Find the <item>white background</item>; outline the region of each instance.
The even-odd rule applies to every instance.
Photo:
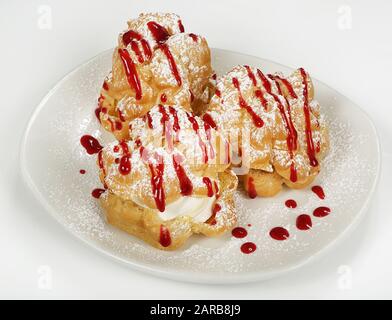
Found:
[[[0,193],[0,298],[76,298],[245,299],[284,298],[392,298],[392,200],[391,196],[392,156],[392,2],[387,0],[279,1],[212,0],[182,1],[109,1],[105,0],[85,1],[76,0],[68,1],[43,0],[23,1],[0,0]],[[231,286],[213,286],[182,283],[165,280],[133,271],[98,254],[75,239],[50,217],[32,196],[22,181],[18,162],[20,140],[30,115],[45,94],[66,74],[83,62],[116,44],[117,34],[126,27],[126,19],[148,11],[166,11],[179,13],[187,30],[204,35],[211,46],[245,53],[276,61],[292,67],[304,66],[315,77],[336,89],[357,103],[370,114],[378,129],[381,140],[383,165],[380,183],[370,211],[351,237],[323,258],[293,273],[269,281]],[[42,5],[50,7],[52,15],[52,26],[50,30],[40,28],[39,19]],[[51,269],[52,283],[47,287],[40,277],[47,268]]]

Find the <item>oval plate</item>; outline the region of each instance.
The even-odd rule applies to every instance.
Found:
[[[136,269],[171,279],[209,283],[235,283],[266,279],[297,268],[318,256],[340,240],[351,231],[366,211],[377,183],[380,165],[380,154],[379,141],[374,126],[366,114],[351,101],[319,81],[314,80],[316,98],[321,104],[330,129],[331,150],[322,164],[323,168],[315,183],[323,186],[327,199],[321,200],[308,188],[300,191],[286,189],[274,198],[249,200],[240,189],[235,196],[238,210],[239,224],[248,229],[248,236],[243,239],[234,238],[229,234],[211,239],[200,236],[193,236],[185,247],[175,252],[164,252],[153,248],[139,240],[107,224],[95,199],[91,197],[91,190],[100,186],[94,157],[88,156],[80,145],[79,140],[83,134],[92,134],[105,143],[114,139],[101,129],[94,113],[97,99],[104,77],[111,68],[112,49],[92,59],[69,74],[52,89],[36,109],[27,127],[21,148],[21,164],[23,176],[37,198],[52,216],[75,236],[97,250]],[[218,74],[223,74],[239,63],[257,66],[267,73],[279,71],[288,74],[291,69],[267,60],[219,49],[212,49],[213,65]],[[331,207],[331,214],[323,218],[312,217],[313,225],[309,231],[299,231],[295,225],[296,217],[302,213],[312,214],[313,210],[321,205]],[[283,225],[289,232],[291,237],[284,241],[273,240],[269,235],[270,228]],[[249,240],[257,245],[257,250],[251,254],[244,255],[240,250],[241,245]],[[298,207],[294,209],[285,208],[284,201],[291,198],[297,201]],[[88,172],[82,175],[78,172],[83,168]]]

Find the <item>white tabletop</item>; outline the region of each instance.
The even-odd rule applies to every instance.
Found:
[[[392,101],[389,95],[391,91],[392,59],[391,20],[392,2],[386,0],[362,1],[305,1],[240,1],[236,0],[162,1],[96,1],[16,0],[0,2],[0,70],[1,118],[0,133],[2,145],[0,160],[0,298],[68,298],[187,299],[340,298],[392,298],[392,206],[390,181],[392,177]],[[34,198],[21,179],[18,161],[20,140],[30,115],[45,94],[67,73],[96,54],[115,45],[117,35],[124,27],[127,19],[149,11],[166,11],[179,13],[187,30],[204,35],[208,40],[210,46],[237,51],[273,60],[292,67],[303,66],[315,77],[330,85],[354,101],[370,114],[378,129],[381,140],[383,165],[380,183],[371,208],[359,227],[345,242],[319,260],[293,273],[269,281],[230,286],[207,286],[169,281],[131,270],[98,254],[75,239],[47,214]]]

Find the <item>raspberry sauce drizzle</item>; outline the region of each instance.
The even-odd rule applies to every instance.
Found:
[[[322,200],[326,199],[325,198],[325,194],[323,188],[321,186],[315,185],[317,186],[314,186],[310,189]]]
[[[326,207],[320,207],[316,208],[313,212],[313,215],[316,217],[320,217],[318,218],[324,217],[330,214],[331,210],[330,208]]]
[[[281,241],[285,240],[289,238],[289,233],[285,228],[281,227],[276,227],[272,229],[271,228],[270,235],[271,237],[276,240]]]
[[[80,172],[79,173],[83,175],[86,174],[86,170],[82,169],[78,171]]]
[[[178,86],[180,86],[182,85],[182,81],[178,70],[177,67],[174,57],[173,57],[169,48],[166,44],[162,44],[159,48],[161,49],[167,58],[168,60],[171,71],[177,82]]]
[[[307,75],[304,69],[300,68],[300,72],[303,79],[303,84],[304,88],[303,89],[304,103],[303,108],[305,119],[305,131],[307,146],[307,152],[310,163],[310,165],[314,167],[318,166],[318,162],[315,155],[315,149],[313,140],[312,136],[312,132],[310,114],[310,110],[308,98],[308,86]]]
[[[125,49],[118,49],[118,52],[122,61],[128,82],[131,87],[135,90],[135,96],[136,100],[140,100],[142,97],[142,90],[140,82],[135,65],[130,56],[128,51]]]
[[[207,195],[208,197],[212,197],[214,194],[212,183],[209,177],[203,177],[202,181],[204,181],[202,182],[206,185],[207,191]]]
[[[236,238],[243,238],[247,236],[247,234],[248,234],[246,229],[242,227],[237,227],[232,230],[232,235]]]
[[[90,135],[85,135],[81,137],[80,141],[81,145],[85,148],[86,152],[90,155],[96,154],[103,149],[103,148],[96,138],[95,138]]]
[[[275,81],[276,79],[283,83],[289,93],[289,94],[293,99],[297,99],[298,97],[293,88],[291,84],[288,80],[277,75],[268,75],[268,76],[273,78]]]
[[[241,92],[240,85],[238,79],[234,77],[232,80],[232,82],[235,88],[237,89],[239,98],[239,103],[240,107],[244,109],[248,112],[252,119],[256,127],[261,128],[264,124],[263,120],[255,113],[251,106],[249,106],[243,97]]]
[[[163,158],[159,154],[155,153],[155,157],[157,164],[155,165],[150,162],[149,165],[150,171],[152,176],[151,178],[151,182],[152,192],[157,208],[160,212],[164,212],[165,210],[165,194],[163,186],[163,182],[164,166]]]
[[[256,244],[255,244],[252,242],[248,242],[244,243],[241,247],[241,252],[245,254],[250,254],[254,252],[257,248]]]
[[[312,221],[310,216],[306,214],[302,214],[298,216],[296,220],[296,227],[300,230],[307,230],[311,228],[312,226]]]
[[[141,44],[144,52],[145,57],[146,55],[147,60],[150,60],[152,56],[152,52],[150,47],[148,43],[142,36],[142,35],[132,30],[128,30],[130,31],[125,32],[122,37],[123,43],[125,47],[129,45],[132,42],[140,41]]]
[[[184,27],[181,20],[178,20],[178,26],[181,33],[184,33],[185,31]]]
[[[147,23],[147,26],[155,40],[158,44],[162,44],[166,42],[170,36],[166,28],[165,28],[159,24],[153,21],[151,21]]]
[[[141,51],[140,51],[138,43],[136,41],[132,41],[131,44],[131,48],[135,54],[139,62],[139,63],[143,63],[144,62],[144,58]]]
[[[211,128],[216,129],[217,127],[216,123],[215,122],[211,116],[210,114],[206,113],[203,116],[203,121],[208,124]]]
[[[216,222],[216,217],[217,213],[221,210],[221,208],[220,204],[216,203],[213,208],[212,210],[212,214],[210,218],[207,221],[208,224],[212,225],[216,225],[217,221]]]
[[[189,36],[194,40],[192,41],[197,42],[198,40],[198,36],[196,34],[190,33]]]
[[[104,189],[97,188],[93,190],[92,193],[91,193],[94,198],[99,199],[101,195],[105,192],[105,189]]]
[[[171,245],[171,237],[169,229],[163,225],[161,225],[160,228],[160,235],[159,242],[163,247],[167,247]]]
[[[254,179],[253,177],[249,177],[247,183],[248,194],[251,199],[253,199],[257,197],[257,192],[254,183]]]
[[[285,203],[286,207],[291,208],[296,208],[297,206],[297,204],[295,200],[291,199],[287,200]]]
[[[124,141],[120,142],[120,144],[123,154],[121,158],[120,157],[119,168],[118,166],[119,172],[123,175],[128,175],[131,171],[130,153],[129,150],[127,143]]]
[[[173,155],[172,160],[173,158],[173,164],[180,186],[180,190],[182,195],[184,196],[188,196],[192,194],[193,190],[193,186],[191,181],[187,175],[185,171],[185,170],[181,164],[182,160],[180,156],[178,155]]]

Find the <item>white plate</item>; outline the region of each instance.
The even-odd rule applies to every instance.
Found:
[[[314,80],[316,96],[322,106],[330,128],[331,149],[323,164],[323,168],[315,183],[323,186],[327,198],[322,201],[309,189],[298,191],[286,189],[275,198],[248,200],[239,190],[236,195],[240,226],[246,227],[249,235],[243,239],[234,238],[229,234],[217,239],[194,236],[183,249],[173,252],[165,252],[152,248],[141,241],[108,225],[105,221],[95,199],[90,195],[93,188],[100,186],[94,157],[88,156],[80,145],[79,140],[82,135],[91,134],[103,141],[112,140],[111,136],[101,130],[93,112],[103,79],[111,68],[111,50],[103,53],[79,67],[63,79],[43,100],[34,113],[27,128],[22,145],[21,164],[24,177],[39,201],[62,225],[74,235],[99,251],[134,268],[168,278],[195,282],[218,283],[236,283],[269,278],[296,268],[310,261],[346,235],[365,213],[377,182],[380,164],[380,154],[379,143],[375,128],[366,114],[351,101],[319,81]],[[213,67],[220,74],[230,70],[233,65],[247,64],[259,67],[266,72],[281,71],[287,74],[291,69],[267,60],[218,49],[212,49]],[[329,216],[322,218],[312,217],[314,227],[307,231],[299,231],[295,225],[296,217],[302,213],[312,214],[313,209],[319,206],[328,206],[333,210]],[[273,240],[269,235],[269,230],[276,226],[283,226],[289,230],[290,238],[284,241]],[[252,241],[258,246],[254,253],[246,255],[240,252],[241,243]],[[296,209],[287,209],[283,203],[290,198],[295,199],[299,204]],[[88,174],[80,175],[79,169],[86,169]]]

